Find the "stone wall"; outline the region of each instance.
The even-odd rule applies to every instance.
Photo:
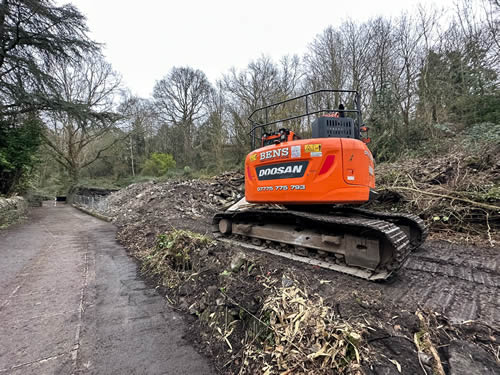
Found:
[[[20,218],[24,216],[27,210],[28,206],[27,202],[23,197],[1,198],[0,196],[0,228],[5,227],[13,223],[17,222]]]

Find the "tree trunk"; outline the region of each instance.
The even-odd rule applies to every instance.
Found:
[[[134,162],[133,145],[133,140],[131,136],[130,139],[130,146],[131,162],[131,166],[132,176],[135,177],[135,169]]]
[[[184,153],[183,157],[185,162],[185,165],[191,167],[192,157],[192,148],[191,129],[191,125],[188,121],[188,123],[184,124]]]
[[[66,199],[67,203],[73,203],[75,195],[76,195],[79,181],[79,168],[74,166],[69,167],[70,181],[70,185],[67,194]]]

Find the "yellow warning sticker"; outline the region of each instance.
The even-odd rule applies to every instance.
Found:
[[[251,154],[249,158],[251,162],[256,161],[257,157],[257,154]]]
[[[306,144],[305,147],[305,152],[321,152],[321,144]]]

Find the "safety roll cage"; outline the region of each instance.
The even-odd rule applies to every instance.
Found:
[[[252,126],[252,127],[249,133],[251,137],[251,144],[252,150],[256,148],[257,141],[261,140],[262,136],[265,132],[265,127],[273,125],[282,122],[290,121],[296,119],[325,112],[340,112],[339,108],[326,108],[310,111],[309,109],[310,101],[310,97],[320,94],[327,93],[343,93],[354,94],[354,102],[357,109],[343,109],[342,112],[347,113],[355,113],[357,116],[357,123],[359,127],[362,123],[361,104],[361,99],[360,95],[357,91],[353,90],[327,89],[322,89],[289,99],[274,103],[257,109],[252,112],[248,118]],[[283,104],[301,99],[305,100],[305,113],[298,115],[271,121],[268,120],[269,110]],[[264,112],[265,123],[259,122],[253,118],[257,113],[261,113]],[[260,128],[260,137],[257,137],[256,130]]]

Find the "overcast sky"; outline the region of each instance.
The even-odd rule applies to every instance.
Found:
[[[57,0],[59,4],[71,2],[85,15],[93,39],[104,44],[104,52],[108,60],[122,76],[124,84],[136,95],[150,97],[155,82],[163,77],[175,66],[190,66],[203,71],[213,83],[232,67],[243,68],[252,60],[264,54],[277,60],[284,55],[303,54],[311,41],[329,25],[337,26],[348,18],[363,21],[379,15],[395,17],[405,10],[413,11],[418,3],[426,5],[451,6],[454,0],[356,0],[352,1],[331,0],[327,1],[313,0],[249,0],[245,1],[231,0],[155,0]]]

